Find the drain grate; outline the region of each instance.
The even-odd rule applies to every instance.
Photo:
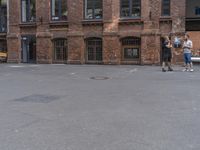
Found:
[[[17,99],[13,100],[19,102],[24,102],[39,103],[50,103],[51,102],[59,99],[59,97],[57,96],[41,95],[32,95],[24,97]]]
[[[107,80],[111,78],[104,76],[94,76],[96,77],[92,77],[89,79],[98,80]]]

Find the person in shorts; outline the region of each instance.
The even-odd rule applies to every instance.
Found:
[[[165,36],[165,38],[164,42],[162,46],[162,72],[166,72],[167,70],[165,69],[166,65],[168,67],[168,71],[173,71],[172,66],[171,68],[171,64],[172,52],[171,51],[172,45],[168,36]]]
[[[193,66],[191,59],[192,53],[191,49],[193,48],[193,44],[192,41],[188,38],[190,38],[188,34],[187,33],[184,37],[183,48],[184,57],[185,65],[185,69],[182,71],[188,71],[192,72],[194,71]]]

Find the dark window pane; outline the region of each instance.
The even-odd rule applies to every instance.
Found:
[[[54,43],[54,60],[62,61],[67,60],[67,40],[65,40],[59,39],[61,40],[56,40]]]
[[[102,0],[85,0],[85,19],[101,19],[102,17]]]
[[[51,6],[52,4],[51,8],[52,6],[52,12],[51,10],[52,16],[52,20],[59,20],[59,0],[52,0]]]
[[[97,47],[96,48],[96,60],[101,61],[102,59],[102,48],[103,47],[99,46]]]
[[[94,15],[95,19],[101,19],[102,17],[102,0],[96,0],[94,3]]]
[[[123,46],[126,45],[126,46],[129,45],[133,45],[140,46],[141,43],[140,38],[125,38],[122,40],[122,44]]]
[[[140,0],[133,0],[132,3],[132,17],[139,17],[140,15],[141,10],[140,10],[141,8],[140,4]]]
[[[100,8],[96,8],[94,11],[95,19],[101,19],[102,17],[102,9]]]
[[[94,4],[93,0],[86,0],[85,4],[86,6],[85,5],[86,9],[86,14],[85,18],[88,19],[93,19],[94,15],[93,17],[94,12],[93,14],[93,9],[94,5],[92,4]]]
[[[170,0],[162,0],[162,16],[170,16]]]
[[[141,0],[121,0],[121,17],[132,17],[130,18],[140,17],[141,15]]]
[[[67,0],[51,0],[51,13],[52,19],[53,21],[62,20],[67,20],[67,13],[68,15],[67,6]]]
[[[27,22],[28,20],[28,13],[27,15],[28,9],[28,1],[26,0],[22,0],[22,22]]]
[[[95,39],[91,39],[87,40],[87,49],[88,57],[88,61],[102,61],[102,41],[103,40],[99,39],[93,38]]]
[[[35,6],[36,8],[35,1],[36,0],[30,0],[30,19],[29,17],[30,21],[34,22],[32,21],[35,21],[36,15],[36,10]]]
[[[122,17],[129,17],[130,15],[130,0],[122,0],[121,5],[121,13]]]
[[[134,37],[130,37],[122,39],[122,43],[123,49],[124,59],[129,59],[127,60],[134,59],[138,59],[140,56],[140,52],[141,42],[140,38]]]
[[[67,8],[67,0],[62,0],[61,7],[62,10],[61,13],[62,20],[67,20],[67,13],[68,15]]]
[[[29,56],[30,62],[32,60],[33,62],[36,58],[36,38],[35,37],[31,37],[30,39],[29,48]]]
[[[94,60],[94,48],[93,47],[89,47],[88,45],[88,59],[89,61]]]
[[[7,0],[0,0],[0,6],[5,5],[7,5]]]
[[[21,3],[22,18],[22,22],[34,22],[36,17],[36,10],[35,5],[36,7],[35,2],[35,0],[22,0]]]
[[[200,15],[200,7],[196,7],[195,10],[195,15]]]
[[[0,8],[0,32],[6,32],[7,30],[7,8],[6,3],[2,2],[1,1]]]
[[[139,48],[124,48],[124,58],[126,59],[130,59],[139,58]]]

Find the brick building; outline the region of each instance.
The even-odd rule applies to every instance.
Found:
[[[187,5],[186,10],[186,30],[190,36],[192,40],[194,45],[193,49],[194,55],[196,55],[200,56],[200,41],[199,43],[200,39],[200,1],[198,0],[187,0],[186,7]]]
[[[7,36],[8,62],[20,62],[29,63],[33,62],[40,63],[60,63],[81,64],[90,63],[94,64],[98,63],[107,64],[159,64],[161,57],[161,43],[163,35],[171,35],[172,39],[176,36],[182,36],[185,32],[185,24],[186,0],[9,0],[9,28]],[[174,49],[173,63],[177,63],[182,61],[182,56],[181,49]]]

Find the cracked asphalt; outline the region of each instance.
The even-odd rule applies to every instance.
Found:
[[[200,150],[200,66],[195,66],[195,72],[182,72],[183,67],[177,66],[174,67],[175,72],[170,72],[162,73],[160,66],[114,66],[92,65],[72,65],[4,64],[0,64],[0,150]]]

